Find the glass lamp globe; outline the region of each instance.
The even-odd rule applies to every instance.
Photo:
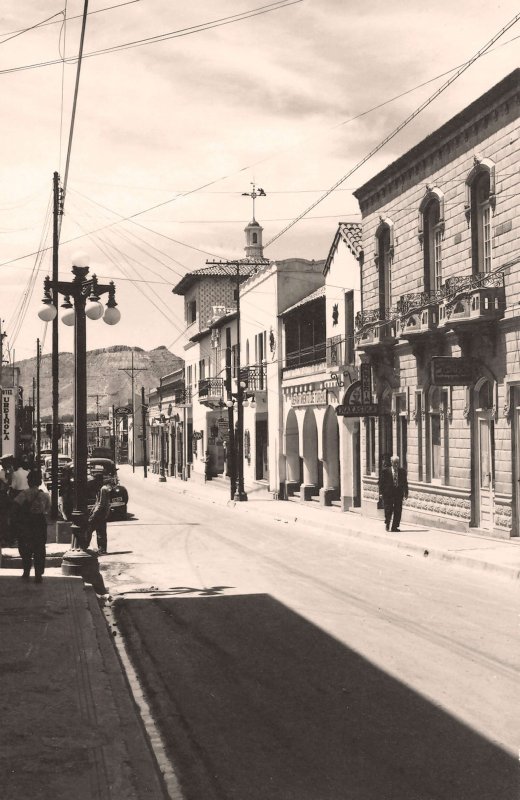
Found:
[[[229,408],[232,408],[233,406],[233,401],[228,399],[228,400],[225,401],[225,405]]]
[[[111,325],[115,325],[120,321],[121,315],[120,310],[116,307],[107,307],[104,313],[103,320],[106,324]]]
[[[88,267],[90,259],[88,255],[84,251],[79,251],[74,253],[72,257],[72,265],[79,267]]]
[[[88,318],[92,320],[96,320],[100,319],[103,315],[104,311],[103,305],[99,301],[95,300],[91,300],[88,304],[85,313]]]
[[[242,403],[243,407],[247,407],[249,406],[249,402],[246,398]]]
[[[73,308],[66,308],[61,315],[61,319],[62,323],[68,326],[74,326],[75,322],[75,312]]]
[[[256,404],[255,400],[251,400],[250,405],[251,408],[254,409],[256,408]]]
[[[57,310],[53,303],[44,303],[41,307],[38,312],[38,317],[45,322],[49,322],[55,319],[57,314]]]

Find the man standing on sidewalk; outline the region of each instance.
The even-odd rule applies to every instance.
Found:
[[[384,505],[385,523],[386,530],[395,532],[400,530],[399,526],[401,519],[403,500],[408,498],[408,486],[406,469],[399,467],[399,457],[394,455],[390,461],[390,467],[385,467],[381,472],[379,479],[379,493],[383,500]]]
[[[106,555],[107,551],[107,521],[110,511],[110,486],[104,483],[104,472],[101,470],[94,475],[94,485],[96,493],[96,499],[94,507],[89,517],[86,535],[86,547],[89,548],[92,535],[95,529],[96,533],[98,552],[99,555]]]

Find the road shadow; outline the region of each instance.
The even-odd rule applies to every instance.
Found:
[[[436,705],[268,595],[119,599],[113,608],[174,761],[187,800],[388,800],[510,800],[518,794],[518,770],[514,758]]]

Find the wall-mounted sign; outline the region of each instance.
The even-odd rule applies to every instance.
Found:
[[[376,416],[380,413],[378,404],[372,401],[371,379],[371,366],[368,364],[362,364],[360,370],[361,375],[359,380],[352,383],[348,388],[343,399],[343,403],[336,408],[336,414],[339,416],[349,417],[370,416]]]
[[[1,450],[2,454],[15,453],[15,419],[16,389],[12,388],[8,388],[1,391],[2,442],[2,446]]]
[[[127,406],[123,406],[121,407],[117,407],[114,409],[114,413],[119,416],[126,415],[130,414],[132,411],[131,407]]]
[[[457,357],[434,356],[431,360],[431,381],[433,385],[442,386],[466,385],[472,383],[474,379],[474,363],[473,359]]]
[[[321,389],[319,390],[314,390],[291,394],[291,405],[294,407],[316,405],[327,405],[327,393],[326,389]]]

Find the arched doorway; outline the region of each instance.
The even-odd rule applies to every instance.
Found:
[[[323,478],[324,488],[334,490],[334,499],[339,499],[340,477],[339,433],[339,429],[337,417],[333,409],[329,406],[326,411],[323,423]]]
[[[298,483],[298,489],[302,481],[301,466],[299,451],[299,429],[296,414],[294,410],[290,409],[287,416],[285,432],[286,477],[287,483]]]
[[[316,421],[313,409],[308,408],[305,413],[303,428],[303,483],[307,486],[315,487],[315,491],[311,494],[317,494],[320,487],[318,457],[318,437]]]

